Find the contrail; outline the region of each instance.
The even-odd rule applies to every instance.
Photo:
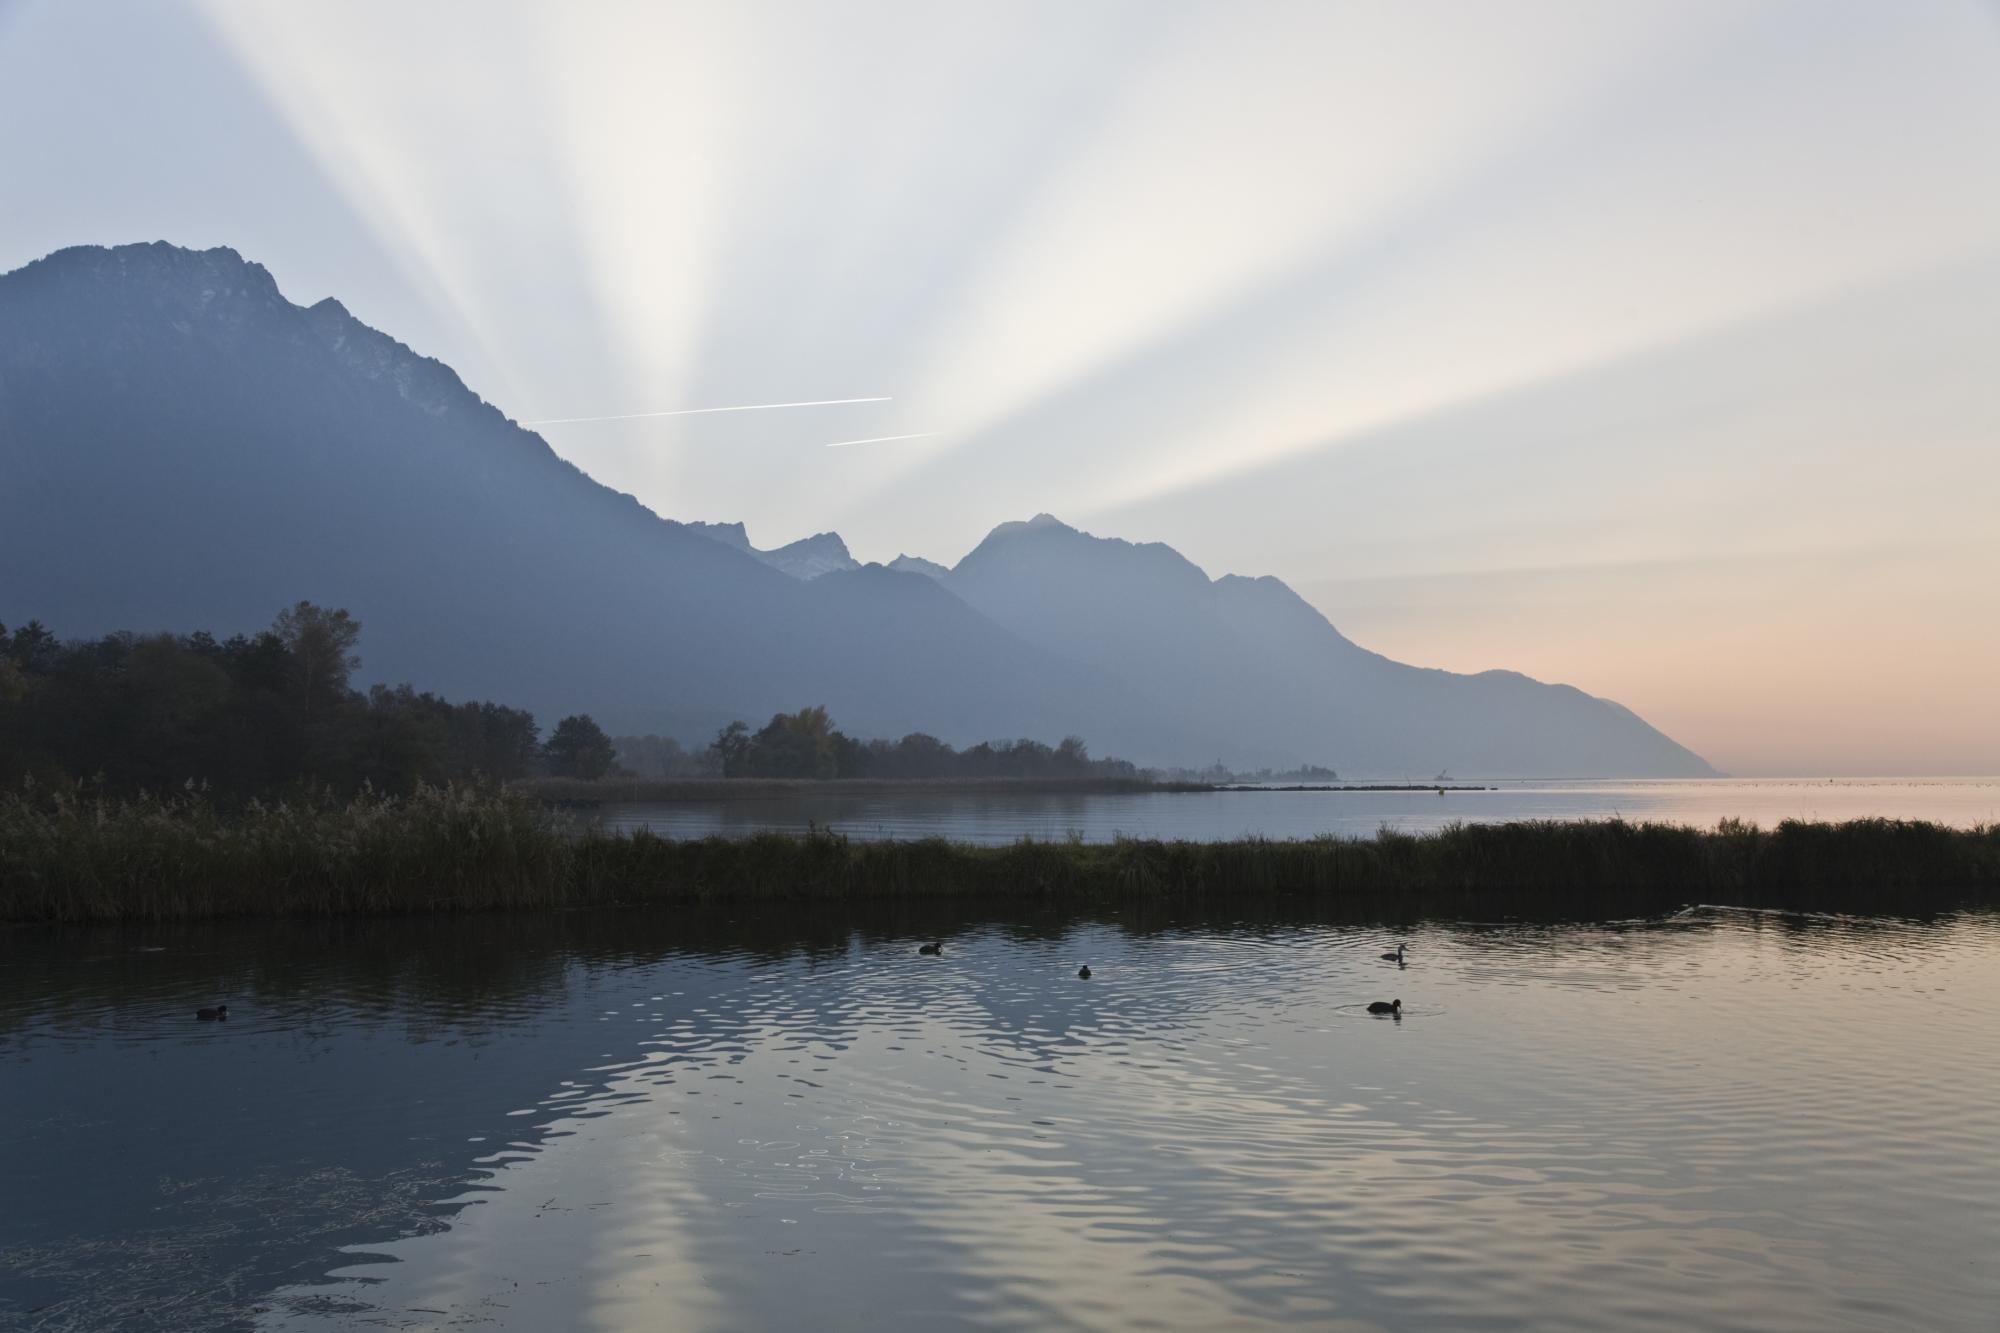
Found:
[[[831,448],[874,443],[896,441],[930,437],[938,432],[924,432],[920,433],[877,437],[829,443],[825,446]]]
[[[521,422],[521,426],[536,426],[550,424],[574,424],[732,412],[893,401],[889,396],[729,406],[642,413],[570,418],[543,419]]]

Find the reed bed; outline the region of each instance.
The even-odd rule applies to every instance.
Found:
[[[1864,820],[1835,825],[1788,822],[1768,831],[1730,820],[1712,830],[1610,821],[1461,825],[1427,836],[1385,832],[1373,840],[1034,842],[983,848],[942,841],[852,842],[832,832],[683,841],[607,832],[569,819],[520,792],[450,787],[342,798],[317,793],[223,809],[198,794],[123,799],[27,788],[0,797],[0,919],[20,923],[567,908],[598,905],[956,899],[1111,905],[1132,901],[1218,905],[1281,900],[1392,919],[1420,915],[1490,919],[1518,915],[1640,916],[1696,902],[1843,912],[1920,914],[1970,904],[2000,904],[2000,825],[1962,831],[1920,821]]]

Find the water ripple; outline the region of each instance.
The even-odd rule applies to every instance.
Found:
[[[1986,1054],[2000,1038],[2000,927],[1986,915],[1923,923],[1697,910],[1668,920],[1557,927],[1440,924],[1410,931],[1407,968],[1375,957],[1394,938],[1311,922],[1138,928],[1106,922],[961,925],[938,960],[914,955],[936,928],[839,930],[604,914],[552,928],[504,921],[337,929],[317,947],[268,929],[47,937],[0,976],[0,1056],[25,1113],[4,1123],[8,1196],[33,1203],[0,1223],[0,1321],[32,1328],[435,1327],[747,1328],[973,1324],[1005,1328],[1989,1329],[2000,1302],[2000,1078]],[[193,1005],[228,997],[228,1023],[194,1025]],[[1400,997],[1400,1020],[1365,1014],[1368,1000]]]

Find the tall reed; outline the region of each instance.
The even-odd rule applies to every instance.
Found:
[[[0,919],[25,922],[553,908],[607,904],[955,898],[1086,904],[1290,900],[1347,912],[1487,918],[1520,914],[1639,915],[1697,902],[1856,912],[1925,912],[1967,903],[2000,903],[2000,825],[1964,831],[1921,822],[1862,820],[1837,825],[1786,823],[1768,831],[1730,820],[1712,830],[1611,820],[1455,826],[1431,835],[1384,832],[1374,840],[1030,842],[987,848],[939,841],[853,842],[831,832],[680,841],[578,825],[521,793],[452,787],[342,798],[317,793],[223,809],[197,793],[112,800],[77,789],[20,789],[0,796]]]

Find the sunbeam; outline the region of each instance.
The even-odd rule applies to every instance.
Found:
[[[571,463],[660,513],[749,522],[762,535],[841,531],[857,552],[955,557],[998,522],[1046,510],[1171,541],[1207,564],[1315,585],[1422,574],[1445,547],[1456,564],[1699,556],[1727,542],[1696,524],[1631,522],[1621,497],[1669,495],[1804,547],[1877,522],[1859,494],[1800,480],[1814,444],[1866,419],[1908,472],[1954,484],[1899,493],[1895,513],[1946,532],[1967,521],[1960,498],[2000,484],[2000,462],[1973,457],[1965,422],[1990,420],[2000,334],[1924,275],[1975,261],[2000,230],[2000,35],[1989,6],[1828,0],[1357,4],[968,3],[862,0],[846,6],[495,2],[461,7],[204,0],[118,19],[87,6],[14,5],[0,28],[0,160],[10,184],[0,246],[12,266],[77,240],[236,245],[304,304],[326,296],[448,366],[503,412],[570,405],[569,416],[528,418]],[[1821,308],[1842,337],[1842,382],[1745,382],[1727,407],[1693,403],[1730,375],[1710,362],[1698,383],[1673,378],[1683,352],[1769,323],[1823,349],[1805,314]],[[1507,442],[1508,464],[1397,491],[1404,541],[1347,509],[1342,451],[1362,470],[1419,465],[1449,432]],[[1654,410],[1580,443],[1549,426],[1541,405],[1615,381]],[[824,443],[783,414],[837,406],[843,439]],[[1869,324],[1854,293],[1896,293],[1897,321]],[[1338,514],[1379,545],[1304,539]],[[1731,453],[1707,452],[1699,434],[1716,415],[1734,419]],[[179,144],[227,140],[213,160],[181,157]],[[697,405],[609,414],[598,406]]]
[[[837,448],[857,445],[926,438],[938,433],[935,432],[920,432],[917,433],[874,437],[827,443],[826,448]]]
[[[851,404],[889,402],[892,398],[884,396],[740,405],[595,416],[538,419],[519,423],[528,426],[620,421],[726,413]]]
[[[0,1305],[49,1328],[474,1325],[496,1329],[1121,1328],[1985,1327],[1994,1309],[2000,1082],[1976,1054],[2000,1027],[2000,597],[2000,0],[588,0],[0,0],[0,933],[0,1074],[19,1095],[0,1236]]]

